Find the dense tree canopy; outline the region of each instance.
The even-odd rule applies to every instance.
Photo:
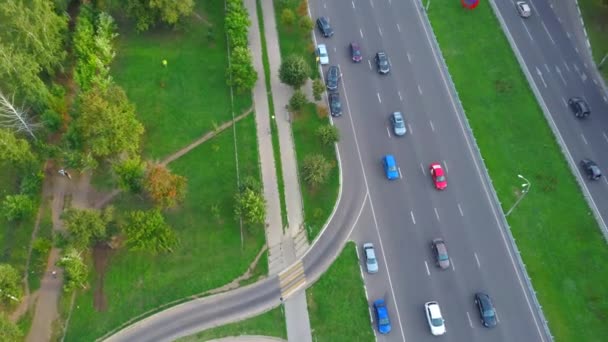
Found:
[[[31,150],[31,147],[27,140],[16,137],[14,133],[6,129],[0,128],[0,162],[6,162],[23,166],[35,160],[35,157]]]
[[[17,325],[11,322],[9,318],[6,314],[0,313],[0,341],[19,341],[23,339],[23,334]]]
[[[145,31],[154,26],[159,22],[163,22],[174,26],[182,17],[188,17],[194,10],[194,0],[126,0],[124,3],[126,7],[127,14],[132,18],[136,20],[136,29],[140,32]]]
[[[149,164],[145,180],[144,181],[144,187],[147,193],[157,206],[161,208],[170,208],[176,206],[185,197],[186,185],[186,179],[182,176],[174,174],[163,165],[159,164]]]
[[[82,252],[81,252],[74,248],[70,247],[66,251],[58,263],[59,266],[63,267],[65,280],[64,285],[64,291],[69,292],[81,289],[86,289],[88,286],[88,274],[89,270],[82,257]]]
[[[22,295],[21,277],[18,271],[12,266],[8,264],[0,264],[0,303],[8,306],[12,306],[17,303],[18,303]]]
[[[70,208],[63,214],[64,224],[69,234],[69,240],[72,246],[78,250],[85,250],[94,243],[106,239],[107,235],[107,226],[113,219],[113,207],[108,207],[102,212],[92,209],[80,209]]]
[[[122,229],[126,237],[126,245],[133,250],[145,250],[153,253],[166,252],[171,252],[173,248],[177,243],[177,239],[174,233],[170,227],[165,221],[163,216],[159,210],[153,210],[149,211],[136,211],[129,214],[127,222]]]

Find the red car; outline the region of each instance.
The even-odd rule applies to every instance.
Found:
[[[447,180],[444,172],[441,165],[438,163],[432,163],[429,168],[431,176],[435,185],[436,189],[440,190],[444,190],[447,186]]]
[[[350,44],[351,59],[352,57],[353,62],[358,63],[362,61],[362,56],[361,49],[358,43],[352,42]]]

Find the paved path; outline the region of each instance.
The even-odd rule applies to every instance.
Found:
[[[256,336],[244,335],[242,336],[234,336],[217,339],[207,341],[209,342],[282,342],[286,340],[280,338],[267,336]]]
[[[265,197],[267,201],[267,218],[266,233],[269,250],[269,275],[277,274],[296,261],[308,249],[308,243],[303,225],[302,204],[295,152],[289,116],[285,108],[292,94],[292,89],[281,83],[278,77],[278,69],[281,61],[274,9],[272,1],[262,1],[262,13],[257,13],[256,0],[245,0],[245,5],[249,12],[252,25],[249,34],[249,39],[254,65],[259,77],[253,92],[254,98],[259,149]],[[305,294],[303,290],[284,301],[288,340],[293,341],[312,341]],[[268,90],[273,94],[275,118],[278,130],[288,223],[287,231],[283,232],[272,142],[267,94]],[[258,26],[258,15],[262,15],[271,75],[271,89],[266,89],[264,79],[265,75],[263,67],[261,38]]]

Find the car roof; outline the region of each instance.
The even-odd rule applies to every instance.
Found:
[[[318,20],[322,22],[322,23],[327,24],[328,22],[328,18],[324,16],[322,16],[317,19]]]
[[[441,314],[439,306],[437,302],[430,302],[426,304],[430,313],[431,317],[436,318],[442,317],[441,316]]]
[[[375,306],[385,306],[385,301],[382,299],[377,299],[374,303]]]
[[[392,155],[385,155],[384,158],[386,162],[389,166],[394,166],[396,164],[395,159]]]
[[[359,44],[355,42],[351,42],[350,45],[354,48],[359,48]]]

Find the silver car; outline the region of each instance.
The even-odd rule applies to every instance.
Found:
[[[405,135],[407,131],[405,121],[401,112],[393,112],[391,116],[391,121],[393,128],[394,134],[397,136],[401,136]]]
[[[450,260],[448,254],[446,245],[443,239],[440,238],[432,240],[432,248],[436,264],[438,266],[442,269],[446,269],[450,267]]]
[[[367,272],[371,274],[379,272],[378,271],[378,263],[376,258],[375,253],[374,247],[372,243],[365,243],[364,245],[363,243],[363,248],[366,261],[366,266]]]
[[[516,3],[516,7],[519,14],[522,18],[527,18],[531,16],[531,9],[529,5],[524,1],[517,1]]]

